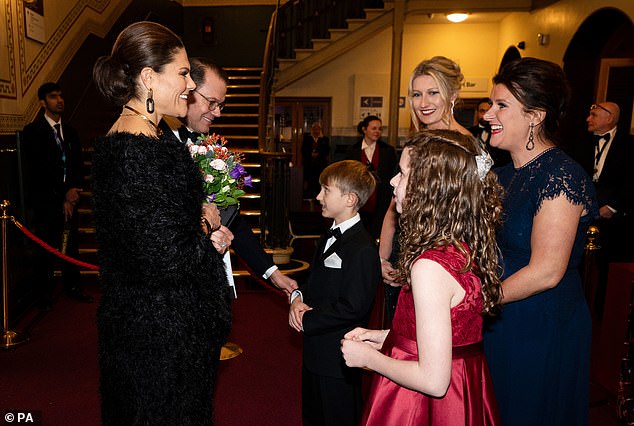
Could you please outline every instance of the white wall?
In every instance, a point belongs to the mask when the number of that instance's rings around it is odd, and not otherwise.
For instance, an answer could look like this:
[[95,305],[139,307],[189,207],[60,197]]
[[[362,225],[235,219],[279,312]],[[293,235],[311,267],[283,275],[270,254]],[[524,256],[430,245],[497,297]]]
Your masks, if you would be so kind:
[[[368,91],[367,95],[383,96],[386,102],[389,91],[389,81],[391,58],[391,27],[378,33],[373,37],[340,57],[280,91],[275,96],[283,96],[308,97],[315,96],[332,98],[332,134],[352,136],[356,134],[356,124],[359,120],[355,121],[354,112],[355,80],[359,94]],[[378,79],[374,77],[363,80],[358,77],[370,74],[384,74],[384,79]],[[387,107],[385,107],[385,119],[387,119]]]

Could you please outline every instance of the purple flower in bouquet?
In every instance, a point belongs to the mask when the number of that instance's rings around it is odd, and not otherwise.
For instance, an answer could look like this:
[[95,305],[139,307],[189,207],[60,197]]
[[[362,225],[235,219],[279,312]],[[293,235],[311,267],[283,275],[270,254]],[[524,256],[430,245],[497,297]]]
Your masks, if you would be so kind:
[[243,159],[242,153],[229,151],[226,146],[227,142],[225,138],[214,133],[210,135],[201,135],[196,142],[190,142],[186,144],[192,157],[201,170],[203,186],[207,201],[213,202],[220,208],[225,208],[232,205],[239,205],[238,198],[244,195],[243,186],[252,186],[252,181],[251,177],[240,163]]
[[231,169],[230,175],[232,178],[237,179],[243,176],[244,175],[246,175],[246,171],[242,165],[238,163],[237,162],[232,170]]

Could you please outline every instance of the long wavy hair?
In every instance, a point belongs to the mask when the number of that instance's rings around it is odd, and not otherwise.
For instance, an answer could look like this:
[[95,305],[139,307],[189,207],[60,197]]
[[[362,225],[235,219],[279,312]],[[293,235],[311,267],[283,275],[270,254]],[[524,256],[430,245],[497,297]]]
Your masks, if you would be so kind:
[[459,272],[471,271],[481,279],[484,304],[483,312],[493,314],[501,299],[500,269],[495,233],[500,221],[502,209],[501,195],[503,191],[494,173],[490,172],[481,180],[478,173],[475,157],[482,151],[473,138],[451,130],[424,130],[415,134],[406,142],[405,147],[410,156],[410,170],[400,222],[401,229],[399,240],[401,247],[397,270],[400,282],[409,282],[412,264],[420,254],[429,249],[453,246],[466,257],[466,263]]

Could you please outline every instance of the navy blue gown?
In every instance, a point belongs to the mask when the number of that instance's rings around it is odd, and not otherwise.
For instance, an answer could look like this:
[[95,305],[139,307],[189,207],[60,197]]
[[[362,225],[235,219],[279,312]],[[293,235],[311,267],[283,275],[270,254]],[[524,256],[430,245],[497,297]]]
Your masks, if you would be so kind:
[[593,217],[598,215],[594,190],[591,180],[582,168],[559,149],[553,148],[544,152],[519,169],[514,169],[512,162],[496,171],[507,193],[504,200],[504,222],[498,233],[498,242],[503,258],[503,280],[528,264],[531,253],[530,241],[534,216],[538,213],[544,201],[563,195],[575,205],[582,205],[587,213],[580,221],[566,272],[557,286],[522,300],[504,305],[502,313],[488,322],[484,334],[485,351],[489,364],[503,425],[578,425],[588,425],[588,399],[591,332],[591,319],[583,292],[579,268],[583,256],[586,231]]

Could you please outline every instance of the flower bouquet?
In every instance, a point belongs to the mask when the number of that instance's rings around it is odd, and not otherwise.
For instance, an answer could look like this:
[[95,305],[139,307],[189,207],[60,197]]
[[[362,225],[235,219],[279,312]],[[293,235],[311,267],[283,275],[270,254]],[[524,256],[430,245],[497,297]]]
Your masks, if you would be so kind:
[[238,152],[230,152],[226,146],[227,141],[224,137],[214,134],[199,136],[196,142],[187,142],[187,146],[192,157],[200,168],[203,180],[203,187],[207,201],[215,203],[220,211],[223,225],[228,226],[240,207],[238,198],[246,194],[243,190],[244,186],[252,187],[251,177],[240,163],[243,159],[243,155]]

